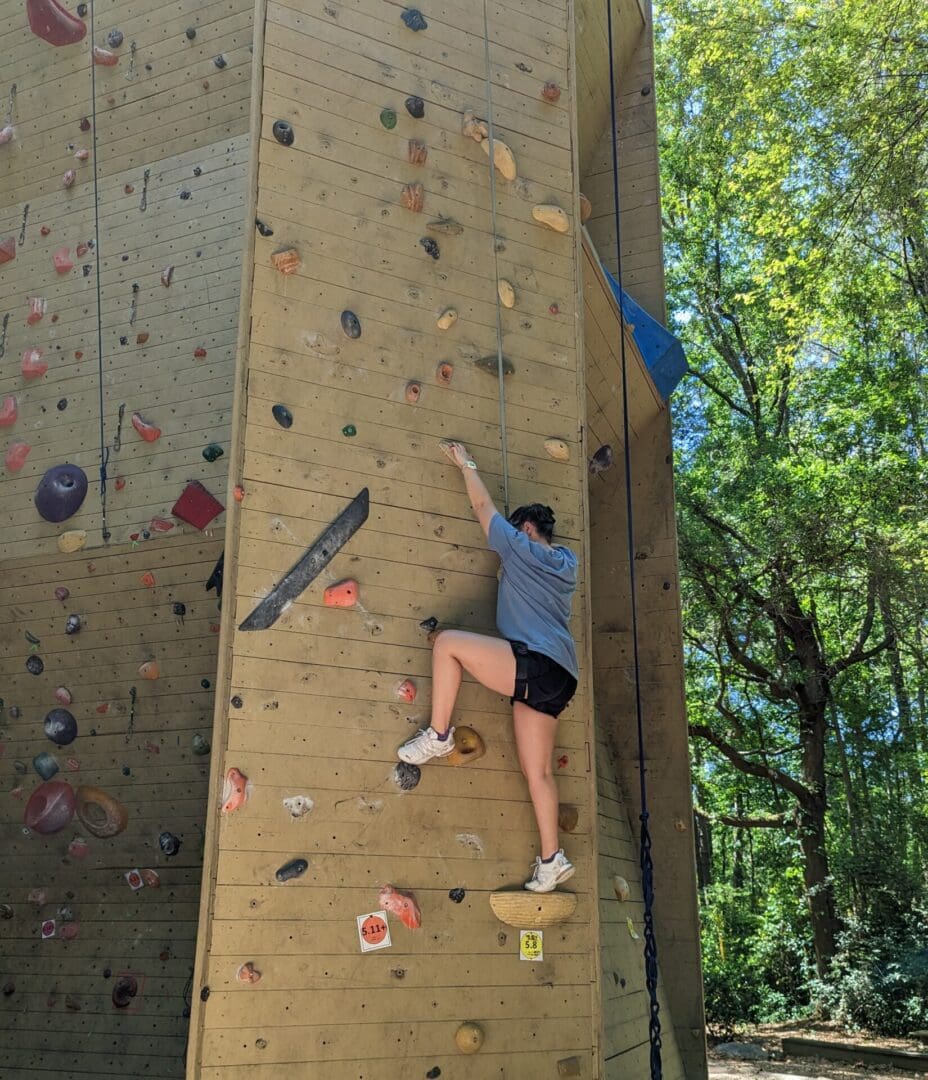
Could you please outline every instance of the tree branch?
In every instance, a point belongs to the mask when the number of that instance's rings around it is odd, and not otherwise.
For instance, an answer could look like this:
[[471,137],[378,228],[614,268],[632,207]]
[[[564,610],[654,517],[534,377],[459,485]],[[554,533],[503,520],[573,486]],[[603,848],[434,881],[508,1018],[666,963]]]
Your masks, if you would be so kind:
[[694,804],[694,813],[701,818],[714,824],[721,824],[736,828],[780,828],[790,830],[796,827],[795,816],[785,813],[767,816],[753,817],[737,817],[730,815],[713,815],[701,808],[698,804]]
[[706,725],[690,724],[688,728],[691,737],[701,738],[708,742],[721,752],[735,767],[746,774],[770,780],[789,792],[804,806],[811,802],[811,792],[787,773],[769,766],[750,761]]

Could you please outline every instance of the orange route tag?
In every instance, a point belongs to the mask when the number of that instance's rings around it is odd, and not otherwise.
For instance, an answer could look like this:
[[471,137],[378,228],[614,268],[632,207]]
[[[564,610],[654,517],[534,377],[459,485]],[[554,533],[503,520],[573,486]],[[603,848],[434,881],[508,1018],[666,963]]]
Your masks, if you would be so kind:
[[362,953],[390,947],[392,944],[387,916],[385,910],[358,916],[357,921],[360,944]]

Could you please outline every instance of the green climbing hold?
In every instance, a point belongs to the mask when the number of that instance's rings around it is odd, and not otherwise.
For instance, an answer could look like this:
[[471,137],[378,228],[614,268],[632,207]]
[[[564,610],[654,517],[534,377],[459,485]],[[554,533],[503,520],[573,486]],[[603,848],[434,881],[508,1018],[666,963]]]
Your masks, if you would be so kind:
[[352,424],[346,424],[342,429],[342,434],[347,437],[352,437],[356,436],[357,432],[357,428]]
[[397,121],[397,114],[394,109],[387,107],[382,110],[380,114],[380,121],[384,128],[388,130],[392,130],[396,127]]
[[213,462],[223,455],[224,453],[223,449],[216,443],[212,443],[203,449],[202,454],[203,458],[208,462]]

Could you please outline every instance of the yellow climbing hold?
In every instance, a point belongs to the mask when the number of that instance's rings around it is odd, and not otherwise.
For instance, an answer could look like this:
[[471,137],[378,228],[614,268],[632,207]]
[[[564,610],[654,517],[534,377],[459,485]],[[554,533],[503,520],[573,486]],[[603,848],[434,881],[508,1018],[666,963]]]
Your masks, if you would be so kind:
[[519,929],[541,929],[565,921],[574,913],[577,903],[577,895],[559,891],[542,894],[534,893],[521,890],[495,892],[490,894],[490,906],[494,914],[501,922]]
[[478,732],[467,726],[457,726],[454,732],[454,749],[448,754],[446,759],[448,763],[455,766],[465,764],[483,757],[486,751],[484,742]]
[[87,541],[87,533],[83,530],[72,530],[64,533],[60,534],[57,540],[57,545],[60,552],[67,554],[76,552],[84,548]]
[[469,1021],[462,1024],[455,1033],[455,1042],[461,1053],[470,1055],[478,1052],[484,1043],[484,1033],[480,1026],[474,1022]]
[[[517,175],[516,163],[512,150],[500,140],[496,138],[492,139],[493,150],[493,164],[506,181],[512,181],[516,179]],[[481,143],[485,153],[490,157],[490,139]]]
[[499,279],[498,284],[498,295],[501,303],[505,308],[510,309],[514,307],[516,302],[516,296],[514,288],[508,280],[504,279]]
[[549,438],[544,443],[544,449],[548,456],[557,461],[566,462],[570,460],[570,449],[566,442],[560,439],[554,438]]
[[437,323],[439,329],[444,330],[450,329],[454,325],[458,319],[458,312],[453,308],[446,308],[438,318]]
[[462,131],[464,135],[472,138],[479,143],[489,135],[488,127],[485,121],[479,120],[473,110],[467,110],[463,112]]
[[532,214],[534,219],[552,230],[561,233],[567,233],[569,229],[569,219],[564,210],[559,207],[548,204],[540,204],[533,207]]

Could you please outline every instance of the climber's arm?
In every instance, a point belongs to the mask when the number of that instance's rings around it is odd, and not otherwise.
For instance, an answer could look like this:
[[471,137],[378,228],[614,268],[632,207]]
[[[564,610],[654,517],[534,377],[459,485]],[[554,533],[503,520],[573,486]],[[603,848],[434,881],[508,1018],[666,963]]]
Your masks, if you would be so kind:
[[488,535],[490,521],[498,511],[487,488],[478,474],[476,464],[464,445],[456,442],[444,442],[441,447],[446,454],[460,469],[463,475],[467,494],[476,517],[486,535]]

